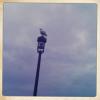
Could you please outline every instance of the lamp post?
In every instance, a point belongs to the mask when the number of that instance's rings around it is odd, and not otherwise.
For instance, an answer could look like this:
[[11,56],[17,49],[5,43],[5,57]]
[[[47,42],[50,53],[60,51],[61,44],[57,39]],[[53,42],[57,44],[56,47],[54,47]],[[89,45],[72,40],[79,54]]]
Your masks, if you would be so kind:
[[39,53],[38,58],[37,69],[36,73],[35,82],[34,89],[33,96],[37,96],[38,83],[39,77],[40,66],[41,60],[41,54],[44,53],[45,44],[47,40],[46,37],[47,36],[45,32],[41,29],[40,28],[41,37],[40,35],[37,39],[38,44],[37,49],[38,55]]

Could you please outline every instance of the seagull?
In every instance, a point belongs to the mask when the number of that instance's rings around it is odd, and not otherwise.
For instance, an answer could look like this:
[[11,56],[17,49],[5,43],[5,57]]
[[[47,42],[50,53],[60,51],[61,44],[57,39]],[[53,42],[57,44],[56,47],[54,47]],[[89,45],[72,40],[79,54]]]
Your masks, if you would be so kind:
[[44,36],[47,36],[46,32],[41,28],[40,29],[40,34]]

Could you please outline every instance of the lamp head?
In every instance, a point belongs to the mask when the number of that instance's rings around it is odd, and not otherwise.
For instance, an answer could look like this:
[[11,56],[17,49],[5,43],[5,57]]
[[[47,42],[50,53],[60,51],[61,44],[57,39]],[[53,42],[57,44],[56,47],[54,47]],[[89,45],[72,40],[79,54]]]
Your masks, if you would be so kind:
[[39,36],[37,40],[38,43],[37,50],[38,53],[43,53],[44,52],[45,44],[47,41],[47,39],[42,35],[43,36]]

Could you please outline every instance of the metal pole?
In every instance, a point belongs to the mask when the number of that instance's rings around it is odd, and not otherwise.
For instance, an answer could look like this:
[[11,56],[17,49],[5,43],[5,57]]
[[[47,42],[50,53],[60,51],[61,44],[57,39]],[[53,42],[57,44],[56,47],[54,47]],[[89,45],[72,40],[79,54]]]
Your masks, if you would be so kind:
[[36,74],[35,81],[34,89],[33,96],[37,96],[37,90],[38,86],[39,74],[40,68],[41,56],[42,52],[39,52],[38,61],[37,66],[37,70]]

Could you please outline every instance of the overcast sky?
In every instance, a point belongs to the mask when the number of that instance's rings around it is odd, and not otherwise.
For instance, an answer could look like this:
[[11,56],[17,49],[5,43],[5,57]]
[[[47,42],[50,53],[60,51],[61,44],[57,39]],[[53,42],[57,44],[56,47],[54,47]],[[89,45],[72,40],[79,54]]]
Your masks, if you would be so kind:
[[39,32],[39,28],[43,28],[46,32],[48,36],[47,37],[47,41],[44,54],[42,56],[39,81],[38,90],[38,96],[96,96],[96,34],[97,36],[96,29],[96,4],[47,4],[13,3],[5,3],[4,6],[4,37],[3,60],[3,95],[14,96],[32,96],[34,87],[34,83],[36,71],[38,55],[37,50],[36,52],[37,46],[37,38],[40,34]]

